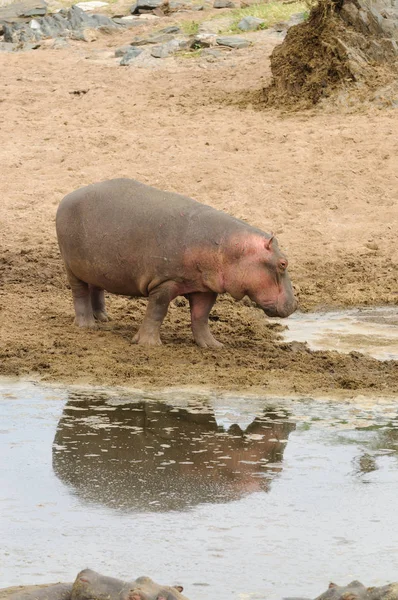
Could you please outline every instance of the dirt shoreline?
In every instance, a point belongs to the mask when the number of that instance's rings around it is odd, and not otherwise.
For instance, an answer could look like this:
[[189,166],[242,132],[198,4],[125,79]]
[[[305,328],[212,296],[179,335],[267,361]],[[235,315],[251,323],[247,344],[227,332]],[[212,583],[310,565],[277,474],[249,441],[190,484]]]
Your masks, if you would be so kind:
[[[398,394],[398,363],[381,362],[353,353],[309,352],[303,345],[276,344],[280,328],[255,309],[222,297],[213,310],[212,331],[226,346],[220,351],[198,349],[192,342],[187,307],[172,306],[162,332],[164,346],[150,351],[130,344],[145,309],[145,301],[108,297],[111,322],[94,331],[77,330],[72,324],[72,306],[55,238],[54,218],[57,205],[65,194],[82,185],[111,177],[130,176],[164,189],[184,193],[275,234],[290,260],[290,271],[303,309],[398,304],[396,225],[398,218],[398,178],[396,170],[398,112],[391,110],[348,112],[324,109],[285,116],[230,102],[249,89],[258,89],[270,78],[269,57],[276,40],[245,49],[206,69],[197,60],[168,59],[161,70],[122,68],[98,55],[103,39],[89,45],[76,42],[69,50],[45,50],[0,56],[0,68],[4,85],[0,99],[1,227],[0,236],[0,318],[1,322],[0,375],[40,378],[46,381],[139,387],[202,386],[220,389],[261,390],[268,394]],[[125,44],[132,32],[106,38],[109,47]],[[89,91],[79,96],[72,92],[84,89]]]

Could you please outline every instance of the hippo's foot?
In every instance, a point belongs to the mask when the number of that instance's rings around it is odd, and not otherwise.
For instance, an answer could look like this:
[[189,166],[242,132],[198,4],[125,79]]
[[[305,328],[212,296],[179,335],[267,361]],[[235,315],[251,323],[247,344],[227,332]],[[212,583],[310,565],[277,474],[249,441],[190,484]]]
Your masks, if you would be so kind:
[[110,321],[110,318],[106,312],[107,311],[102,310],[98,310],[93,312],[96,321],[102,322],[106,322]]
[[157,346],[161,346],[162,344],[159,333],[143,331],[139,330],[135,336],[134,336],[132,341],[137,344],[145,346],[150,346],[154,347]]
[[215,339],[213,335],[209,332],[207,333],[209,334],[203,336],[198,334],[194,336],[195,341],[198,346],[202,348],[219,348],[223,347],[223,344]]
[[76,315],[74,322],[75,325],[81,328],[86,328],[95,329],[97,328],[97,324],[94,318],[94,316],[90,317],[82,316],[77,317]]
[[224,347],[222,343],[217,341],[210,331],[208,324],[201,324],[193,323],[192,328],[194,339],[197,345],[202,348],[219,348]]

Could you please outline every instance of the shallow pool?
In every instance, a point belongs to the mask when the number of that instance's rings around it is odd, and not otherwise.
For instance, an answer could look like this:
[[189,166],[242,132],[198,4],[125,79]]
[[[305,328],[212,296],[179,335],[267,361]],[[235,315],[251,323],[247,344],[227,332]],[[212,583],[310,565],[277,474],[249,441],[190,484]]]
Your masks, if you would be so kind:
[[335,350],[341,352],[348,352],[357,351],[382,360],[398,360],[398,307],[392,307],[368,308],[328,311],[330,312],[295,313],[286,320],[280,320],[281,324],[288,327],[283,333],[284,340],[289,342],[294,341],[307,342],[309,347],[314,350]]
[[275,599],[295,595],[316,597],[331,580],[344,584],[355,578],[374,586],[396,579],[398,564],[398,510],[398,407],[396,402],[329,403],[315,399],[296,401],[271,398],[168,391],[163,393],[98,389],[42,387],[28,383],[4,381],[0,387],[0,531],[1,537],[0,586],[72,580],[79,569],[88,566],[103,573],[129,579],[145,574],[165,583],[182,582],[190,600]]

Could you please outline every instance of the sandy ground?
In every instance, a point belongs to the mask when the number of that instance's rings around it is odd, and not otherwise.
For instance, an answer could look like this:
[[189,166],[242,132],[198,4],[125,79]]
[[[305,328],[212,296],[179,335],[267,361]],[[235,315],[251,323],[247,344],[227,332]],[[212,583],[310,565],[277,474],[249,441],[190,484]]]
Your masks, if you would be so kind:
[[[260,389],[269,393],[398,393],[398,364],[378,362],[356,354],[345,356],[324,352],[311,353],[302,345],[277,345],[276,337],[280,329],[255,308],[223,298],[214,307],[212,329],[225,348],[219,351],[198,349],[192,342],[187,307],[172,306],[163,328],[163,347],[151,350],[130,343],[144,312],[146,301],[108,297],[108,307],[113,320],[92,332],[73,327],[72,305],[56,243],[54,220],[57,205],[65,194],[80,186],[112,177],[132,177],[157,187],[186,194],[276,234],[290,261],[290,271],[303,310],[339,306],[398,304],[397,248],[398,194],[397,149],[398,112],[393,110],[342,110],[332,105],[316,111],[287,114],[258,109],[246,100],[270,80],[269,55],[277,40],[267,35],[252,48],[231,52],[212,64],[203,59],[170,58],[151,68],[118,67],[113,49],[129,42],[139,29],[112,36],[101,36],[91,44],[76,42],[62,51],[43,48],[30,52],[0,55],[0,186],[1,226],[0,237],[1,375],[36,376],[45,380],[135,386],[198,385],[234,389]],[[175,22],[164,18],[157,27]]]

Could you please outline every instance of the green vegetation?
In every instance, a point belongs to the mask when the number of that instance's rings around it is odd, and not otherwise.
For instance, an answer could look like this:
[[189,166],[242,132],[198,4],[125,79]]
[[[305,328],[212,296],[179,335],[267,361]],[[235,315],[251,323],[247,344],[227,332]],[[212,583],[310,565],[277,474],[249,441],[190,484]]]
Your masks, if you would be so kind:
[[[305,2],[296,2],[285,4],[278,2],[272,1],[268,3],[253,5],[245,8],[232,10],[230,13],[234,20],[230,28],[222,33],[234,32],[235,33],[242,33],[238,26],[238,24],[244,17],[251,16],[264,20],[264,24],[259,28],[266,29],[281,21],[289,20],[292,15],[296,13],[304,13],[308,14],[308,4]],[[219,16],[225,17],[225,13]],[[217,15],[215,18],[219,18]]]
[[200,49],[196,49],[188,51],[179,51],[177,55],[182,58],[188,59],[193,58],[199,58],[201,55],[203,49],[201,47]]
[[184,21],[179,25],[184,34],[189,35],[195,35],[198,33],[199,29],[199,22],[193,21]]

